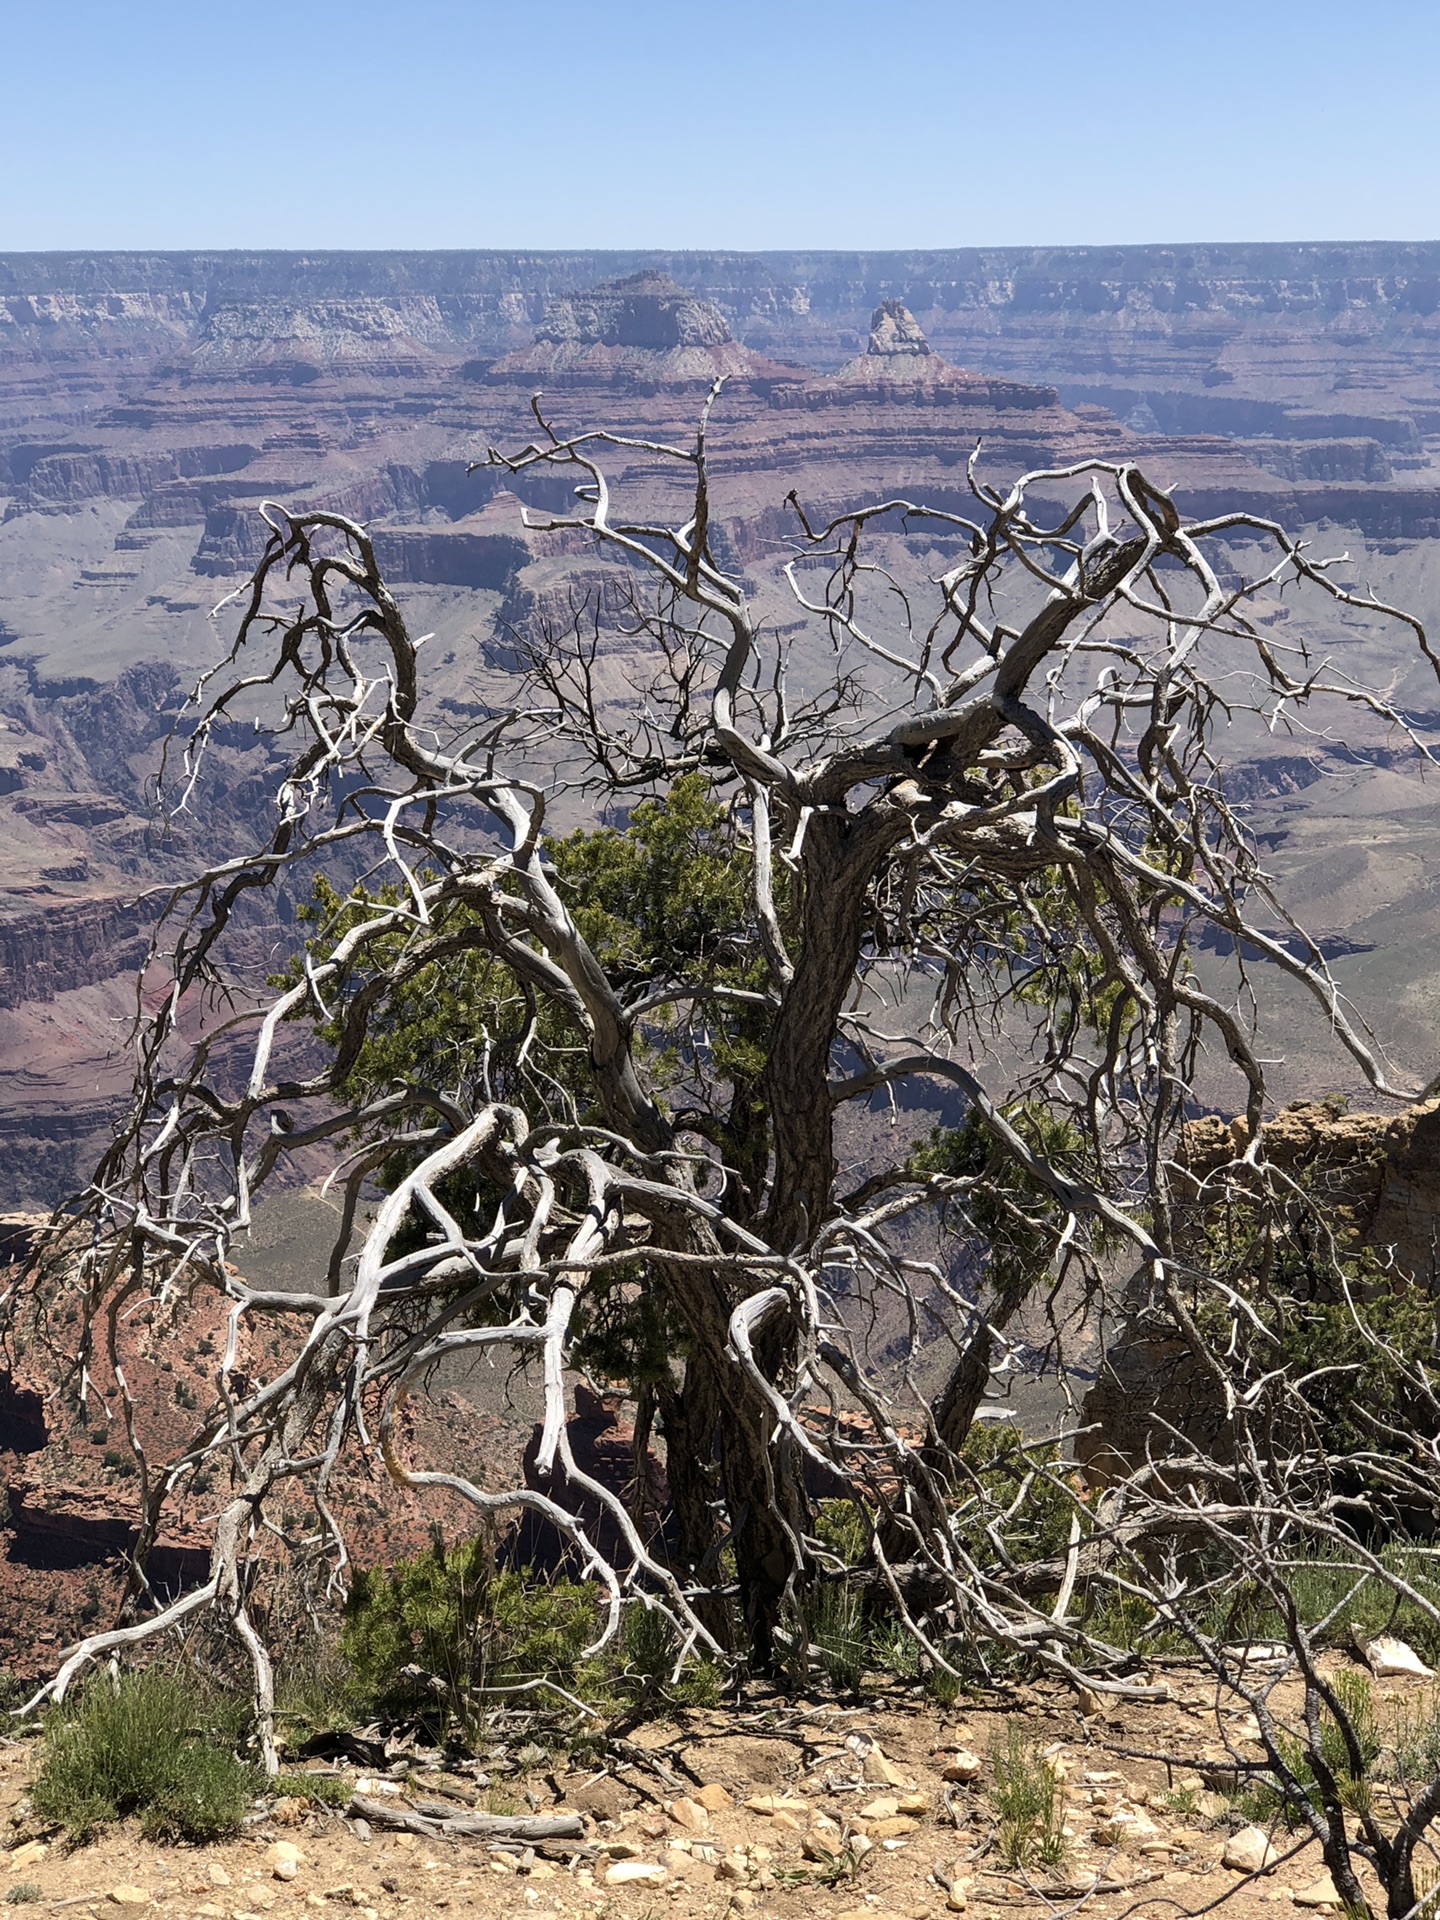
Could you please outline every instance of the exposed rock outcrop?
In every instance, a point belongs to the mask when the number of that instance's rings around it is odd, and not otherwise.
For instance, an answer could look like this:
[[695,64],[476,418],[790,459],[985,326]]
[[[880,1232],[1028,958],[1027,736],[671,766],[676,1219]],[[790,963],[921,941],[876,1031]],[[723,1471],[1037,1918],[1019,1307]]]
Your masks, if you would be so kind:
[[[1276,1167],[1301,1181],[1322,1207],[1341,1252],[1369,1248],[1394,1264],[1398,1280],[1440,1294],[1440,1104],[1439,1098],[1411,1107],[1397,1115],[1343,1112],[1335,1103],[1298,1102],[1277,1113],[1265,1126],[1266,1153]],[[1088,1477],[1102,1484],[1142,1462],[1161,1421],[1206,1446],[1214,1440],[1214,1391],[1183,1339],[1138,1322],[1127,1327],[1106,1355],[1084,1407],[1085,1430],[1076,1445]],[[1179,1193],[1182,1203],[1204,1208],[1205,1181],[1244,1154],[1245,1123],[1211,1116],[1196,1120],[1186,1128]]]
[[917,377],[928,371],[927,363],[938,360],[921,326],[902,301],[891,299],[883,302],[873,313],[866,352],[842,366],[835,377],[840,380]]
[[[1440,484],[1410,467],[1440,423],[1430,371],[1412,380],[1436,325],[1440,249],[1211,248],[772,256],[413,254],[0,256],[0,725],[0,887],[11,901],[11,953],[0,948],[0,997],[12,1004],[32,953],[41,996],[102,977],[105,953],[124,965],[135,950],[114,909],[183,852],[172,835],[224,836],[265,826],[267,771],[251,740],[220,739],[191,821],[159,822],[145,789],[178,699],[223,641],[205,613],[258,559],[267,534],[260,503],[329,507],[370,525],[396,584],[411,588],[456,671],[437,694],[455,716],[491,696],[463,673],[508,674],[519,664],[505,621],[573,618],[573,590],[606,585],[598,570],[578,579],[575,554],[520,529],[520,509],[565,510],[567,478],[469,470],[489,446],[519,446],[534,433],[529,394],[544,387],[558,423],[689,442],[702,396],[719,373],[730,375],[716,415],[713,544],[726,563],[765,580],[796,530],[788,492],[820,514],[897,491],[960,511],[969,501],[965,462],[980,443],[983,478],[1141,452],[1197,513],[1251,506],[1292,523],[1341,520],[1388,544],[1440,535]],[[638,508],[671,511],[676,477],[635,449],[614,459],[616,485]],[[167,661],[177,687],[137,690],[89,722],[70,699],[123,683],[135,659]],[[50,911],[75,918],[70,969],[34,945]],[[478,588],[499,598],[466,615],[457,596]],[[124,812],[81,819],[87,794]]]
[[[93,983],[140,964],[153,910],[124,897],[61,898],[52,884],[48,901],[30,895],[28,911],[0,916],[0,1009],[13,1009],[30,1000],[52,1001],[57,991]],[[124,812],[116,805],[113,818]]]
[[709,387],[718,376],[764,381],[797,377],[797,369],[784,367],[736,343],[719,307],[676,285],[666,274],[645,271],[580,293],[549,299],[532,347],[501,357],[484,376],[493,384],[530,384],[540,381],[564,385],[605,386],[637,383]]

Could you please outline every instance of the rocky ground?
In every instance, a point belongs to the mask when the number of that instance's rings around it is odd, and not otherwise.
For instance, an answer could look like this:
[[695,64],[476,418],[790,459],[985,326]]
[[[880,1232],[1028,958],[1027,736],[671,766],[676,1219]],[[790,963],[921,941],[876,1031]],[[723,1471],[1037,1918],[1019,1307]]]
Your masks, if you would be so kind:
[[[622,1920],[667,1914],[700,1920],[743,1912],[819,1920],[919,1920],[982,1907],[1113,1920],[1129,1915],[1198,1914],[1222,1899],[1238,1920],[1281,1907],[1338,1908],[1315,1845],[1278,1828],[1271,1849],[1215,1785],[1233,1784],[1235,1760],[1260,1757],[1243,1703],[1218,1696],[1200,1672],[1171,1667],[1166,1700],[1079,1712],[1073,1694],[1031,1687],[994,1692],[944,1711],[925,1699],[895,1693],[857,1705],[752,1699],[727,1710],[686,1710],[609,1739],[606,1766],[575,1768],[529,1747],[448,1771],[437,1756],[412,1749],[372,1772],[342,1772],[370,1819],[294,1794],[257,1803],[244,1838],[204,1848],[150,1845],[128,1826],[76,1850],[37,1827],[24,1793],[38,1754],[33,1739],[11,1740],[0,1753],[0,1875],[10,1903],[103,1916],[127,1908],[214,1920],[315,1910],[379,1920],[443,1910],[499,1915],[518,1908],[540,1920]],[[1063,1798],[1063,1859],[1016,1870],[1002,1859],[994,1765],[1017,1718],[1028,1748],[1054,1765]],[[542,1846],[386,1830],[417,1803],[508,1815],[581,1813],[586,1837]],[[1378,1723],[1391,1730],[1435,1715],[1433,1681],[1399,1678],[1374,1684]],[[1294,1710],[1282,1684],[1274,1704]],[[332,1799],[338,1768],[325,1762]]]

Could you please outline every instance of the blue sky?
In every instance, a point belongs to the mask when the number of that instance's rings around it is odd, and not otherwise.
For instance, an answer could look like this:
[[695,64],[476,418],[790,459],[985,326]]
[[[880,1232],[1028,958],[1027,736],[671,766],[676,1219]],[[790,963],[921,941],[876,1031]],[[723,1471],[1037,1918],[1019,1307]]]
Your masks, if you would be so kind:
[[895,247],[1268,239],[1440,238],[1440,1],[1220,0],[1007,5],[1001,0],[708,0],[554,0],[554,4],[276,0],[0,0],[0,249],[263,247]]

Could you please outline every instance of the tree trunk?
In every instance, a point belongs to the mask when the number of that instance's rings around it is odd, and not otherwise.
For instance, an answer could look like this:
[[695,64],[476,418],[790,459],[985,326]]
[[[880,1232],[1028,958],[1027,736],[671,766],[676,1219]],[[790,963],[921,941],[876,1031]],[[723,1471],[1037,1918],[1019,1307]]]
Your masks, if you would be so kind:
[[958,1453],[968,1436],[988,1382],[993,1355],[993,1342],[990,1324],[982,1320],[977,1325],[931,1409],[936,1436],[942,1449]]
[[680,1578],[710,1592],[702,1592],[694,1602],[697,1615],[721,1647],[733,1648],[734,1636],[730,1612],[719,1592],[721,1584],[719,1551],[723,1538],[719,1512],[720,1484],[718,1469],[719,1411],[710,1372],[693,1358],[686,1365],[682,1384],[664,1383],[656,1390],[666,1444],[666,1469],[674,1531],[674,1556]]
[[804,855],[804,892],[799,956],[775,1023],[765,1081],[773,1130],[774,1179],[766,1231],[773,1246],[788,1251],[802,1246],[828,1216],[833,1204],[836,1171],[830,1079],[837,1022],[847,997],[853,993],[866,924],[865,911],[871,877],[905,824],[878,810],[874,815],[818,814],[808,824]]
[[[722,1498],[730,1523],[730,1545],[752,1664],[762,1673],[774,1667],[775,1632],[795,1562],[794,1538],[806,1529],[805,1487],[793,1448],[773,1446],[774,1411],[731,1354],[729,1343],[731,1301],[725,1282],[690,1265],[663,1268],[663,1256],[656,1256],[696,1342],[686,1369],[683,1392],[664,1387],[667,1468],[681,1556],[701,1580],[723,1586],[717,1501]],[[766,1340],[756,1341],[756,1358],[782,1394],[788,1390],[789,1353],[793,1337],[783,1317]],[[727,1610],[718,1597],[701,1617],[723,1645],[731,1637]]]

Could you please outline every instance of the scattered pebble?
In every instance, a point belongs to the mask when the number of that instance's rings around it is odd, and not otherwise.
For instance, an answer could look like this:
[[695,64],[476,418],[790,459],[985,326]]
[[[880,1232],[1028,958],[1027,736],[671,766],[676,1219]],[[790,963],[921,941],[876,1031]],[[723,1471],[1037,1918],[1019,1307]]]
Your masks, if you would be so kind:
[[710,1813],[704,1804],[687,1796],[683,1796],[670,1801],[667,1810],[672,1821],[694,1834],[708,1833],[710,1826]]

